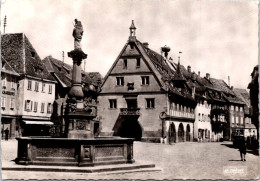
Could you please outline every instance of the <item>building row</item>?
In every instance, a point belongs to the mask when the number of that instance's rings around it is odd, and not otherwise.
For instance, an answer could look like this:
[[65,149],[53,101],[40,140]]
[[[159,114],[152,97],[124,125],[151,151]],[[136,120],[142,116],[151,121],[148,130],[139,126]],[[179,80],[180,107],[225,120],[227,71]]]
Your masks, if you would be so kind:
[[248,104],[249,96],[246,90],[234,89],[226,84],[224,80],[212,78],[208,72],[205,77],[201,76],[200,72],[196,73],[192,71],[191,66],[187,66],[187,68],[180,64],[180,58],[175,61],[167,56],[171,48],[166,46],[162,47],[160,54],[149,48],[149,43],[146,42],[142,43],[136,37],[136,28],[133,21],[130,28],[130,35],[126,43],[104,79],[99,97],[98,96],[101,135],[106,136],[113,136],[133,137],[139,140],[171,143],[189,141],[206,141],[231,140],[232,136],[239,134],[256,135],[256,128],[251,122],[251,118],[249,112],[250,104]]
[[[12,138],[19,136],[48,136],[50,133],[55,132],[61,133],[63,129],[63,109],[60,109],[66,102],[68,92],[71,85],[72,73],[72,67],[60,61],[56,61],[52,57],[47,57],[42,61],[26,35],[22,33],[17,33],[15,34],[5,34],[1,36],[1,60],[2,64],[1,79],[2,94],[1,97],[1,110],[2,136],[5,129],[9,128],[9,136]],[[89,89],[95,91],[99,83],[101,76],[99,73],[90,73],[82,72],[83,76],[83,86],[85,90]]]
[[[170,143],[190,141],[207,141],[230,140],[235,134],[257,135],[255,125],[251,123],[251,106],[248,92],[244,89],[235,89],[226,84],[223,80],[212,78],[209,73],[204,77],[192,71],[191,66],[184,67],[179,60],[173,60],[168,57],[169,47],[162,47],[162,52],[158,53],[149,48],[149,44],[140,42],[136,37],[136,28],[133,21],[130,27],[130,34],[126,43],[104,79],[97,72],[87,73],[82,70],[82,85],[85,99],[90,101],[89,105],[97,105],[97,117],[94,121],[94,131],[96,136],[114,136],[131,137],[137,140]],[[1,75],[2,83],[1,112],[2,131],[8,127],[11,137],[32,135],[37,136],[60,136],[64,133],[65,125],[64,117],[66,102],[71,85],[72,67],[64,62],[49,56],[41,60],[37,53],[25,35],[21,34],[6,34],[2,35],[1,49],[2,69]],[[69,130],[73,125],[69,125]]]

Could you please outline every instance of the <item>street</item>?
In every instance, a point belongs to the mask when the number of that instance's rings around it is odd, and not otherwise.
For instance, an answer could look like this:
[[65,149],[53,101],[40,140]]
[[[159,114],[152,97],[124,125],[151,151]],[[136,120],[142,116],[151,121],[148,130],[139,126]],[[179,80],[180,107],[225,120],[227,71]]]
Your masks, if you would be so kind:
[[[115,174],[111,173],[102,173],[98,174],[94,173],[89,174],[83,173],[43,172],[19,171],[2,171],[2,179],[247,179],[257,179],[259,170],[258,161],[258,155],[249,151],[246,155],[246,162],[240,161],[240,155],[238,149],[233,148],[231,142],[214,142],[202,143],[192,142],[180,143],[172,145],[167,145],[154,143],[134,142],[134,159],[139,162],[146,162],[148,161],[153,163],[163,171],[159,172],[146,172],[124,173],[119,173]],[[17,140],[10,140],[8,141],[1,141],[2,153],[2,161],[7,162],[15,159],[17,150]],[[242,171],[245,175],[241,174]]]

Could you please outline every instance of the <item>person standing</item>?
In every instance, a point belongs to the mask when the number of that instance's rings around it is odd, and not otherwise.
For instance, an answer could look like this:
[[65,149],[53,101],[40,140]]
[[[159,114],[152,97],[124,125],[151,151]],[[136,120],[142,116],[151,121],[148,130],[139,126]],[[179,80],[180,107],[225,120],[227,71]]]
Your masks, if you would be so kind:
[[240,155],[241,157],[241,161],[246,161],[245,157],[246,153],[246,142],[244,136],[242,136],[240,137],[239,146]]
[[5,140],[8,141],[9,131],[9,129],[7,127],[4,132],[5,132]]

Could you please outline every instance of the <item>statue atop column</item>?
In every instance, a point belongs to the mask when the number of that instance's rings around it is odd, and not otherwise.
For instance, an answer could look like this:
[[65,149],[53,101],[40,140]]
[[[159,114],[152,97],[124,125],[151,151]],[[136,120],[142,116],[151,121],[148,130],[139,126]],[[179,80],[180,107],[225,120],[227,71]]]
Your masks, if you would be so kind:
[[74,27],[73,34],[72,34],[74,38],[74,49],[81,49],[81,44],[80,44],[83,34],[84,30],[83,32],[83,27],[81,23],[81,21],[79,21],[76,19],[75,18],[75,23]]

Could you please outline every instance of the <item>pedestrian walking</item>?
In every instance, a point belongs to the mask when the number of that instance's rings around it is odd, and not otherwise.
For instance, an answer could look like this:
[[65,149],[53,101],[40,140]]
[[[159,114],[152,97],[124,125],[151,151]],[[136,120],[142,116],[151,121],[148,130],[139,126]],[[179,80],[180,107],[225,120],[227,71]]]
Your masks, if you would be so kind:
[[5,140],[8,141],[9,131],[9,129],[7,127],[4,132],[5,132]]
[[245,157],[246,153],[246,142],[244,136],[242,136],[240,137],[239,146],[240,155],[241,157],[241,161],[246,161]]

